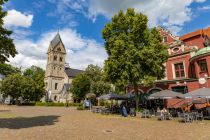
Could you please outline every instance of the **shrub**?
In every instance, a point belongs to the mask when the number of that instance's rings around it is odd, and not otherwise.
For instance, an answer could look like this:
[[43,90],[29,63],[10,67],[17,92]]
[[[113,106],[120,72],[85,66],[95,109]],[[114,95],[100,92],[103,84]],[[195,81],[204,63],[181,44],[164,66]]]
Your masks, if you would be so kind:
[[30,103],[24,103],[18,105],[20,106],[35,106],[36,103],[34,102],[28,102]]
[[[66,106],[66,103],[62,103],[48,102],[49,103],[43,102],[37,102],[36,101],[35,106],[56,106],[58,107],[61,106],[59,107]],[[80,103],[68,103],[68,106],[76,106],[74,107],[78,106],[82,106],[84,104]]]
[[77,107],[77,110],[84,110],[84,109],[83,105],[81,105]]

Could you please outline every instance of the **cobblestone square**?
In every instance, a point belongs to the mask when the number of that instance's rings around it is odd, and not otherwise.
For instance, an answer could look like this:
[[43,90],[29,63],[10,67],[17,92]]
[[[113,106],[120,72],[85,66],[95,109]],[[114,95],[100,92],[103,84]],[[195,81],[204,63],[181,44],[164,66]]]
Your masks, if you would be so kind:
[[106,115],[94,114],[89,111],[78,111],[74,108],[54,107],[28,107],[6,106],[0,106],[0,139],[3,140],[104,140],[102,139],[111,140],[178,140],[210,140],[210,122],[206,121],[190,123],[180,123],[176,120],[168,121],[158,121],[154,118],[148,119],[143,119],[138,116],[133,118],[130,117],[126,118],[120,116],[114,115]]

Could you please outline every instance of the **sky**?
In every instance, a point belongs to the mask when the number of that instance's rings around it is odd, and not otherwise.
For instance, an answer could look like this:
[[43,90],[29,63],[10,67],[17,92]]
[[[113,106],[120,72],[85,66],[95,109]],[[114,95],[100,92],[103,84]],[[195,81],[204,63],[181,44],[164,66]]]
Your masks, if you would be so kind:
[[47,50],[51,41],[58,31],[65,46],[67,51],[66,62],[70,64],[70,67],[80,69],[85,69],[88,64],[93,64],[103,66],[104,60],[108,58],[105,50],[101,32],[106,24],[111,21],[111,17],[120,10],[126,11],[127,8],[134,8],[136,12],[141,12],[149,17],[148,27],[163,26],[176,36],[180,36],[186,33],[200,29],[210,27],[210,0],[9,0],[3,7],[8,13],[4,20],[4,26],[8,29],[13,31],[11,38],[13,38],[18,53],[14,58],[10,58],[10,64],[17,67],[27,68],[33,65],[39,66],[45,69],[47,60]]

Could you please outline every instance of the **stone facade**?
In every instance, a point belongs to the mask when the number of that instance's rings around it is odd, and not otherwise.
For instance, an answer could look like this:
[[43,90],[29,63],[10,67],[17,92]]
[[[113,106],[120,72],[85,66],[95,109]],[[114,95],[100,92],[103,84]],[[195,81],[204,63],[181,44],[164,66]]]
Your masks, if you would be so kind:
[[65,47],[63,43],[59,34],[59,32],[50,43],[47,53],[48,57],[47,58],[47,62],[45,76],[45,80],[44,78],[46,92],[48,93],[48,98],[50,93],[51,97],[50,95],[50,100],[51,100],[55,102],[64,102],[68,101],[73,102],[72,95],[69,91],[72,80],[78,73],[82,72],[82,71],[70,68],[65,62],[66,52]]

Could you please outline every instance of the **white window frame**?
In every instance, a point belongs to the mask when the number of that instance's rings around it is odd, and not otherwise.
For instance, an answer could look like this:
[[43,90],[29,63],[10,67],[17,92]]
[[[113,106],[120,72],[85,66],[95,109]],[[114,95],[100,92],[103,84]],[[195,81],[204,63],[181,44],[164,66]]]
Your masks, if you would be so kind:
[[[178,61],[174,63],[173,62],[172,67],[173,79],[182,78],[186,78],[186,70],[185,61]],[[177,63],[183,63],[184,68],[184,72],[185,76],[183,77],[176,77],[175,70],[175,64],[179,64]]]

